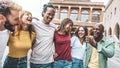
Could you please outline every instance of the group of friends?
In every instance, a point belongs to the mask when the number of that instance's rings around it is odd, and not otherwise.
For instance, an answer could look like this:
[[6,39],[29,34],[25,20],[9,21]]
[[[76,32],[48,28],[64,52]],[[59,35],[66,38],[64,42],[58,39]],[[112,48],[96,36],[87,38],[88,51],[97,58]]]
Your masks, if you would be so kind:
[[[55,11],[56,11],[55,7],[51,4],[46,4],[43,6],[42,17],[44,17],[40,20],[36,19],[35,21],[31,21],[33,20],[32,13],[28,11],[22,10],[22,7],[14,2],[9,0],[0,0],[0,64],[0,68],[25,68],[29,67],[27,65],[28,61],[30,61],[30,68],[107,68],[107,62],[108,58],[110,58],[114,56],[115,48],[115,41],[103,35],[104,31],[104,27],[102,23],[98,23],[93,26],[93,34],[91,35],[88,30],[85,26],[79,26],[76,30],[72,37],[71,35],[71,31],[73,26],[73,21],[69,18],[67,18],[63,19],[58,27],[53,23],[51,23],[55,15]],[[3,67],[2,67],[1,62],[4,52],[6,46],[10,47],[9,48],[9,52],[4,62]],[[30,59],[28,60],[27,58],[28,52],[31,48]]]

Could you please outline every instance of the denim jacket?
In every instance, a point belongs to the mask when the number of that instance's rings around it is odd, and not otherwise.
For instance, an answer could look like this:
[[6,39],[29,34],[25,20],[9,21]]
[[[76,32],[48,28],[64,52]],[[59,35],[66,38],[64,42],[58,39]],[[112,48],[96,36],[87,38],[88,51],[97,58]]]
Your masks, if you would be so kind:
[[[98,60],[99,64],[99,68],[107,68],[107,59],[113,57],[115,52],[115,41],[112,40],[112,39],[105,37],[102,38],[102,39],[97,45],[98,58],[100,58]],[[83,67],[88,68],[90,68],[88,66],[92,52],[92,47],[88,42],[87,44],[86,57],[85,62],[85,66]]]

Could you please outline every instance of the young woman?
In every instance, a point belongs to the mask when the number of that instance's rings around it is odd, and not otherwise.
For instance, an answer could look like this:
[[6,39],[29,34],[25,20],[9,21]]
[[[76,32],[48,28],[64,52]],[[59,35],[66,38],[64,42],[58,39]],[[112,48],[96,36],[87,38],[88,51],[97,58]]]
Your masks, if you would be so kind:
[[54,37],[55,49],[55,53],[54,58],[55,56],[54,68],[71,68],[72,64],[71,49],[70,45],[71,43],[70,37],[71,39],[70,33],[73,25],[73,21],[71,19],[67,18],[65,18],[61,23],[61,25],[60,25],[58,30],[55,32]]
[[85,56],[86,44],[85,38],[87,35],[87,28],[85,27],[79,26],[75,33],[75,37],[74,35],[71,39],[71,46],[72,50],[71,48],[72,60],[72,68],[83,68],[83,61]]
[[32,14],[30,12],[26,11],[22,11],[20,14],[20,21],[21,21],[20,25],[16,25],[15,27],[15,31],[10,33],[9,42],[8,40],[9,53],[4,63],[4,64],[3,68],[27,68],[27,55],[28,51],[32,46],[33,41],[34,43],[35,36],[35,32],[34,34],[33,29],[31,24],[32,18]]

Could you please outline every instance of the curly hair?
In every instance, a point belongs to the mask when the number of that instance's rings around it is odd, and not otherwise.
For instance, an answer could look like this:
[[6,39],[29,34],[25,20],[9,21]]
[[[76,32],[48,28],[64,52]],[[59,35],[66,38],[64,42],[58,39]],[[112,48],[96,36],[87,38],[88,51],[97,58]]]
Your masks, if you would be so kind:
[[55,9],[55,7],[51,4],[44,4],[43,7],[42,16],[43,18],[43,12],[46,12],[47,10],[47,8],[51,8]]
[[2,15],[6,16],[10,14],[11,14],[10,10],[14,10],[21,11],[22,9],[22,7],[14,2],[10,0],[0,0],[0,14],[4,14]]

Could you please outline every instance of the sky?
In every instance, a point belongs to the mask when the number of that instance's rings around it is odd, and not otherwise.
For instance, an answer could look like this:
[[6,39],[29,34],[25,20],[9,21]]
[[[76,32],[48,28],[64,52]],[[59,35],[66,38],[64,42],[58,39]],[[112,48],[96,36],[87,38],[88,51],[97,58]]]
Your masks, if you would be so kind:
[[[35,17],[39,18],[40,19],[41,18],[41,14],[44,3],[45,4],[49,2],[49,0],[12,0],[14,1],[20,5],[21,5],[24,10],[30,11],[33,15]],[[90,0],[93,2],[104,2],[104,4],[108,4],[106,3],[110,0]]]

